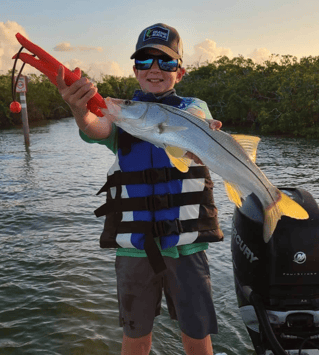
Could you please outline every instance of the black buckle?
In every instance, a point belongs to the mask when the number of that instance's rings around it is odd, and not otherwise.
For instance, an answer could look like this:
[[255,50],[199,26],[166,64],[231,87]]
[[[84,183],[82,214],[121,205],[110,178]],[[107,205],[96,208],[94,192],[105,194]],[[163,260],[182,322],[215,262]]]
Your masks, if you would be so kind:
[[159,221],[154,223],[154,235],[157,237],[167,236],[168,235],[175,234],[179,235],[179,234],[183,233],[183,228],[180,220],[178,219],[174,219],[176,220],[169,220]]
[[164,195],[156,195],[148,196],[145,198],[146,204],[146,209],[150,211],[155,211],[163,209],[168,209],[172,207],[173,207],[173,199],[171,194],[168,194]]
[[156,184],[156,183],[169,181],[171,176],[170,171],[171,170],[167,168],[164,168],[160,169],[148,169],[143,171],[143,182],[149,184]]

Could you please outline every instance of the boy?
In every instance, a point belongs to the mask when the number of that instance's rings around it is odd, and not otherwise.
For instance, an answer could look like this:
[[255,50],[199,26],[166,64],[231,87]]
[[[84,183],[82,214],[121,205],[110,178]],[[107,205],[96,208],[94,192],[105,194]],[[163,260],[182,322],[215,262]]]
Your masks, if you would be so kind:
[[[217,322],[212,297],[209,268],[205,251],[208,247],[208,242],[222,241],[223,235],[218,224],[216,208],[213,201],[211,180],[207,168],[201,165],[201,161],[191,153],[186,153],[187,158],[194,159],[187,174],[181,173],[173,166],[164,150],[131,136],[112,124],[112,116],[107,114],[101,118],[88,111],[86,104],[98,91],[86,78],[82,78],[69,87],[65,85],[62,67],[57,78],[59,92],[71,108],[79,128],[82,139],[90,143],[96,142],[108,146],[116,155],[116,160],[108,174],[108,181],[100,191],[107,191],[107,203],[96,211],[96,215],[106,215],[105,225],[100,241],[101,247],[117,247],[116,266],[120,315],[120,324],[123,328],[122,354],[139,355],[149,354],[151,346],[153,320],[160,312],[160,305],[163,288],[171,318],[178,320],[182,333],[182,340],[186,354],[213,355],[210,334],[217,333]],[[203,101],[193,98],[184,98],[177,96],[174,87],[184,76],[185,70],[182,66],[182,42],[177,31],[172,27],[159,23],[142,30],[136,45],[136,50],[131,57],[135,62],[133,69],[142,90],[135,91],[133,100],[137,101],[158,102],[188,111],[202,119],[212,119],[207,106]],[[212,120],[210,127],[218,130],[222,124],[218,121]],[[173,205],[161,204],[167,195],[174,201]]]

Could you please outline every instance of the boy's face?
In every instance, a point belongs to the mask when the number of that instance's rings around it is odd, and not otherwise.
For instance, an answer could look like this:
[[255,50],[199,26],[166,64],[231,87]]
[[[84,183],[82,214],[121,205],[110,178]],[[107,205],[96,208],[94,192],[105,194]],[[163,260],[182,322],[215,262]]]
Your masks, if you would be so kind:
[[[140,85],[142,90],[147,93],[159,94],[163,94],[168,91],[174,88],[175,84],[181,81],[185,73],[185,68],[178,68],[176,72],[170,72],[164,71],[160,69],[156,60],[155,60],[151,68],[147,70],[138,70],[133,66],[134,73]],[[144,51],[145,54],[150,54],[156,56],[160,56],[164,53],[156,49],[149,48]]]

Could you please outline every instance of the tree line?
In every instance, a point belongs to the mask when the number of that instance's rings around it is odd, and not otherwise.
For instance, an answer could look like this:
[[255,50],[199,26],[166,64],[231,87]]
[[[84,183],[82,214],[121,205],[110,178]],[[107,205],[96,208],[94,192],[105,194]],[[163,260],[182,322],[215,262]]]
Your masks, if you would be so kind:
[[[319,100],[318,96],[319,80],[319,57],[305,57],[299,60],[291,55],[280,56],[275,54],[271,59],[266,61],[262,64],[256,64],[250,59],[239,56],[231,59],[225,56],[221,57],[214,61],[192,66],[187,68],[187,74],[176,87],[178,95],[184,96],[197,97],[207,102],[209,108],[214,118],[222,121],[225,128],[229,126],[242,127],[248,130],[256,130],[263,134],[273,134],[288,135],[298,137],[319,138]],[[72,115],[71,111],[59,94],[56,87],[43,75],[37,75],[31,74],[29,78],[27,97],[28,112],[30,121],[68,117]],[[99,93],[104,97],[131,98],[135,90],[139,88],[137,80],[132,77],[120,77],[105,75],[96,83]],[[0,128],[20,124],[20,115],[12,114],[9,110],[11,99],[11,73],[6,74],[0,76]]]
[[197,96],[206,101],[215,119],[221,120],[226,127],[229,125],[240,126],[257,129],[264,134],[285,134],[295,136],[319,138],[319,100],[318,96],[319,80],[319,57],[305,57],[298,61],[296,57],[289,55],[281,56],[277,55],[262,64],[256,64],[250,59],[246,59],[241,56],[230,59],[224,56],[211,63],[202,66],[192,67],[189,74],[181,84],[180,91],[182,95],[190,95]]

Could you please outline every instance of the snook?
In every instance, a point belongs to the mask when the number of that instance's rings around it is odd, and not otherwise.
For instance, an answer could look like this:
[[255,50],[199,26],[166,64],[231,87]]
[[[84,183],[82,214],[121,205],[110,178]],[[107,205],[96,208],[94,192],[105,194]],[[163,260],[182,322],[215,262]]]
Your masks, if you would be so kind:
[[[182,157],[182,152],[189,151],[198,156],[209,169],[223,178],[225,183],[227,193],[230,200],[240,207],[244,198],[249,194],[254,193],[259,199],[262,204],[264,212],[264,230],[263,236],[266,243],[270,240],[279,219],[284,215],[298,219],[305,219],[309,217],[306,211],[298,204],[274,186],[270,182],[254,162],[256,158],[257,146],[260,138],[241,135],[230,135],[222,131],[213,130],[209,128],[209,123],[185,111],[169,106],[155,103],[113,100],[109,98],[105,100],[108,110],[101,110],[105,113],[113,115],[114,123],[132,135],[165,149],[173,164],[182,171],[187,171],[187,162]],[[181,148],[176,149],[171,147]]]

